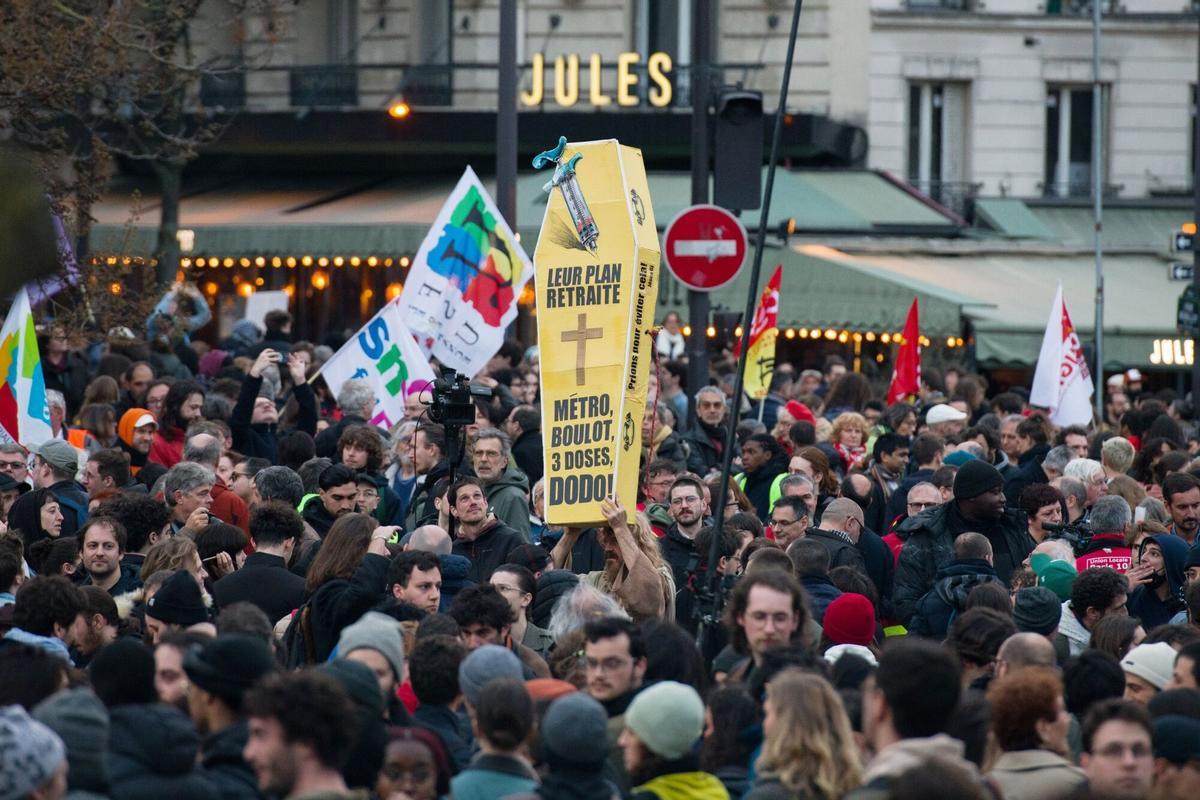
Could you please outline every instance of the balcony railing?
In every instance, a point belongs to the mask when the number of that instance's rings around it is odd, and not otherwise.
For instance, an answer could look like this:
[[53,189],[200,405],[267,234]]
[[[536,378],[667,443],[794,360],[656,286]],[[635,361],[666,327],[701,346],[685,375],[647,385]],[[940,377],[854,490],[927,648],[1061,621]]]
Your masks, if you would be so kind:
[[[1084,180],[1070,181],[1065,183],[1047,182],[1040,185],[1044,197],[1051,198],[1086,198],[1091,196],[1092,190],[1092,184],[1090,180]],[[1101,186],[1102,196],[1106,198],[1117,197],[1124,188],[1124,184],[1110,184],[1106,183]]]
[[200,86],[200,102],[204,108],[223,110],[240,110],[246,106],[246,76],[243,71],[218,71],[202,74]]

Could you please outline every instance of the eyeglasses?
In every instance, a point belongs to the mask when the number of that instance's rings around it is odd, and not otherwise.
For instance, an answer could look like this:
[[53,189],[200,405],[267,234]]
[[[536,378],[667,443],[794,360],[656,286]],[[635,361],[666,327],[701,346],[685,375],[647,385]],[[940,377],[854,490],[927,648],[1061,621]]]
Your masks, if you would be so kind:
[[789,520],[779,520],[772,518],[770,521],[772,526],[776,528],[780,528],[792,525],[800,521],[800,518]]
[[922,510],[939,505],[939,503],[932,501],[928,502],[910,502],[907,504],[910,509]]

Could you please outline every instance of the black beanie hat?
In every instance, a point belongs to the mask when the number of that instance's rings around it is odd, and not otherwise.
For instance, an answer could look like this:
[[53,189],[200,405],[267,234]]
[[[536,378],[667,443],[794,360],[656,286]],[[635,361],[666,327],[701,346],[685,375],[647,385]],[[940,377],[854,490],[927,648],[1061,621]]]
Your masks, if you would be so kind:
[[94,692],[109,709],[120,705],[153,703],[158,701],[155,685],[155,661],[152,652],[139,641],[123,637],[98,651],[91,662],[88,671]]
[[189,626],[208,621],[208,611],[204,603],[200,587],[193,576],[185,570],[180,570],[168,578],[147,603],[146,614],[165,623]]
[[183,660],[183,668],[192,683],[228,703],[235,711],[240,710],[243,694],[265,675],[275,670],[277,665],[269,646],[259,637],[238,633],[227,633],[214,638],[198,649],[189,650]]
[[1062,613],[1061,604],[1054,592],[1044,586],[1025,587],[1016,592],[1013,615],[1018,631],[1047,635],[1059,626]]
[[965,500],[977,497],[994,488],[1003,486],[1004,481],[1000,472],[992,465],[984,461],[976,459],[963,464],[958,470],[955,476],[953,486],[953,495],[956,500]]

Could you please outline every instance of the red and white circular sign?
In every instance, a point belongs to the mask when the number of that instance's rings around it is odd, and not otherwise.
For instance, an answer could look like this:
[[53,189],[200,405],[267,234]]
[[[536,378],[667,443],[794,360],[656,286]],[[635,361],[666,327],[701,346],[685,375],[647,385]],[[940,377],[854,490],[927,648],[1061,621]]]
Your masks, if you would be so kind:
[[678,214],[667,226],[664,235],[663,252],[668,268],[677,279],[690,289],[708,292],[719,288],[730,282],[742,267],[747,251],[747,233],[743,225],[732,213],[717,205],[692,205]]

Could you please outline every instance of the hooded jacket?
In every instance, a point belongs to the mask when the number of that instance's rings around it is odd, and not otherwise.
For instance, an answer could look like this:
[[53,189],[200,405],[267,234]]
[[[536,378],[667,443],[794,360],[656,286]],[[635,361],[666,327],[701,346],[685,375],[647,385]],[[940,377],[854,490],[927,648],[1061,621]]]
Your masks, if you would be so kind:
[[809,606],[813,617],[818,624],[823,624],[824,613],[831,602],[841,596],[842,592],[838,589],[826,575],[801,577],[800,581],[809,600]]
[[1087,649],[1090,643],[1091,632],[1087,629],[1071,609],[1069,600],[1062,603],[1062,607],[1058,635],[1067,641],[1069,655],[1074,656]]
[[470,580],[469,575],[471,564],[470,560],[463,556],[451,554],[438,555],[440,571],[442,582],[439,605],[439,612],[447,613],[456,595],[465,588],[475,585],[474,581]]
[[452,546],[452,553],[469,559],[470,563],[467,576],[472,581],[479,584],[488,582],[493,572],[502,564],[507,563],[510,552],[524,543],[520,535],[497,518],[490,521],[482,532],[472,540],[457,537]]
[[[530,609],[530,619],[532,623],[542,628],[548,628],[554,606],[560,597],[575,588],[580,580],[579,576],[569,570],[562,569],[544,571],[537,579],[534,601]],[[445,582],[443,577],[443,598],[445,590]]]
[[217,800],[217,790],[195,765],[200,740],[189,719],[174,707],[161,704],[132,704],[110,709],[110,734],[108,748],[108,759],[110,774],[110,793],[112,800]]
[[729,800],[729,795],[725,787],[717,777],[707,772],[690,771],[688,772],[676,772],[658,776],[634,788],[631,794],[632,800]]
[[914,613],[907,627],[909,634],[940,639],[945,637],[954,616],[964,611],[969,594],[976,586],[999,581],[995,571],[987,561],[982,559],[955,560],[938,570],[934,587],[919,600]]
[[529,479],[510,462],[503,474],[495,481],[484,486],[489,505],[497,519],[519,534],[523,542],[528,543],[530,539],[529,496]]
[[[1002,539],[1011,561],[1018,565],[1036,546],[1028,533],[1025,513],[1007,508],[1002,517],[991,524],[988,530],[981,530],[979,525],[963,518],[957,509],[957,502],[953,500],[904,521],[899,527],[907,536],[895,573],[893,603],[895,616],[901,624],[907,624],[915,611],[917,603],[933,586],[939,569],[953,560],[953,541],[959,534],[976,530],[991,539]],[[1003,564],[998,557],[993,565],[1000,580],[1007,583],[1011,575],[1013,564]],[[997,553],[1002,549],[992,545]]]
[[1174,615],[1186,607],[1183,596],[1186,586],[1184,571],[1188,555],[1188,545],[1182,538],[1169,534],[1157,534],[1150,537],[1159,546],[1163,555],[1165,574],[1168,590],[1166,601],[1161,600],[1155,590],[1146,584],[1139,585],[1129,595],[1127,604],[1128,614],[1140,618],[1146,630],[1159,625],[1169,623]]

